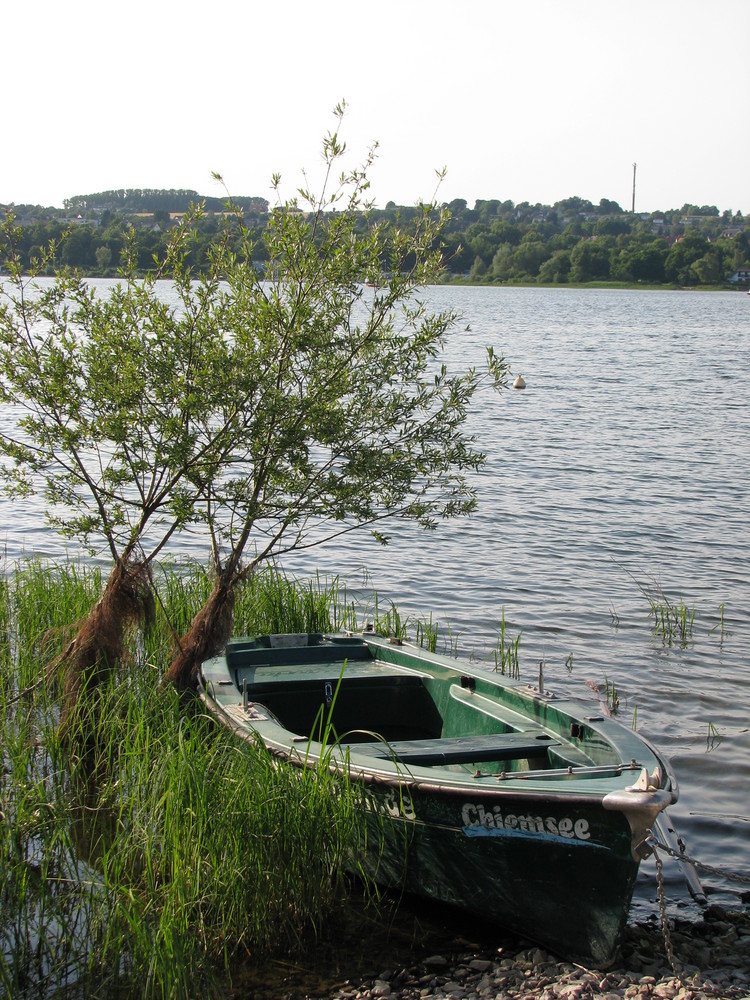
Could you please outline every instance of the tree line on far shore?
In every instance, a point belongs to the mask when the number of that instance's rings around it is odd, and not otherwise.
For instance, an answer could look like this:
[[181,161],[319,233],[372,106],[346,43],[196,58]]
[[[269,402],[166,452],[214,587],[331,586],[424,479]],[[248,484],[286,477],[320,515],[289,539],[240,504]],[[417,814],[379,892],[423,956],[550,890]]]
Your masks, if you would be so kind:
[[[593,282],[664,284],[679,286],[720,285],[750,265],[750,222],[740,212],[720,211],[714,206],[683,205],[680,209],[644,214],[624,211],[617,203],[603,198],[597,206],[576,196],[550,206],[494,200],[477,201],[472,209],[463,198],[446,204],[451,219],[440,234],[444,263],[443,280],[488,284],[575,284]],[[227,206],[218,198],[203,198],[193,191],[161,191],[123,190],[66,199],[64,211],[30,206],[10,207],[23,231],[19,250],[30,266],[52,239],[61,243],[60,261],[93,276],[116,275],[130,233],[134,229],[137,266],[145,272],[154,268],[154,258],[162,258],[172,230],[192,204],[202,203],[205,210],[190,254],[192,266],[201,271],[208,263],[208,248],[217,240],[224,224]],[[258,268],[265,266],[260,237],[274,211],[263,198],[231,199],[244,213],[245,223],[258,245]],[[408,229],[419,215],[419,208],[400,207],[390,201],[384,209],[370,209],[369,220]]]

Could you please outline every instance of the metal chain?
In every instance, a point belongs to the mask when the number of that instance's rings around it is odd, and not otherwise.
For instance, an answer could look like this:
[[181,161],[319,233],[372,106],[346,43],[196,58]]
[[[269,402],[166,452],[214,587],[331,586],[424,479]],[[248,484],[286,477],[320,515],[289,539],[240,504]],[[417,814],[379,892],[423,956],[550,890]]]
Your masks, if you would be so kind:
[[680,845],[681,849],[679,853],[657,839],[652,833],[647,842],[654,852],[657,847],[675,859],[692,865],[704,871],[730,881],[734,881],[743,884],[750,884],[750,877],[740,875],[737,873],[731,872],[703,863],[688,855],[685,851],[681,840],[677,841]]
[[[663,864],[658,852],[657,847],[664,850],[674,858],[696,865],[700,864],[687,856],[681,844],[682,853],[679,854],[669,847],[656,840],[652,832],[647,842],[653,853],[656,869],[657,898],[660,915],[660,925],[665,945],[665,950],[669,964],[674,976],[682,987],[686,986],[686,982],[678,970],[674,955],[674,948],[668,922]],[[691,987],[699,989],[704,995],[728,1000],[733,997],[744,998],[748,995],[734,987],[725,988],[720,994],[716,988],[705,983],[699,983],[700,974],[696,973],[688,982]],[[729,877],[719,870],[713,869],[709,866],[701,865],[704,869]],[[739,876],[735,877],[741,881],[749,881]]]
[[660,913],[660,924],[668,961],[675,977],[681,982],[681,977],[675,962],[673,944],[669,928],[668,921],[664,883],[663,866],[662,862],[652,838],[650,845],[652,849],[656,867],[656,880],[658,905]]

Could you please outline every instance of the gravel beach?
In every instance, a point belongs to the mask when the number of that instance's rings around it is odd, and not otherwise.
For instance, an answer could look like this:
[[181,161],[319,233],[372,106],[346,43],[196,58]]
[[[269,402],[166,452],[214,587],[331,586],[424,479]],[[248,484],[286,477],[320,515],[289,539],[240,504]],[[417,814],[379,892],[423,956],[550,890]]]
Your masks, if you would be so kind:
[[750,1000],[750,913],[713,906],[707,908],[699,921],[669,920],[669,935],[674,958],[674,969],[670,964],[664,937],[658,921],[628,925],[619,958],[613,967],[602,971],[560,961],[536,946],[528,946],[518,950],[504,946],[493,950],[457,942],[455,948],[415,959],[415,963],[382,970],[366,980],[347,982],[326,995],[334,1000],[362,1000],[375,997],[396,1000],[421,1000],[447,998],[454,1000],[479,1000],[522,997],[531,1000],[645,1000],[650,997],[665,1000],[702,1000],[707,997],[728,1000]]

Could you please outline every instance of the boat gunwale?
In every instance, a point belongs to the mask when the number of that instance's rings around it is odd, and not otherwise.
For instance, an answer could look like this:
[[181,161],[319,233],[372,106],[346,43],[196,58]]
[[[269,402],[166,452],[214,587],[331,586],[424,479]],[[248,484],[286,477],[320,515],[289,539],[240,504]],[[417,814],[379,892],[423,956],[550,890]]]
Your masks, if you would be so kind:
[[[397,641],[367,633],[347,633],[311,633],[306,636],[316,638],[316,643],[297,648],[320,648],[320,644],[329,643],[332,655],[329,663],[340,671],[347,658],[342,661],[336,658],[343,644],[350,643],[391,654],[395,657],[405,656],[416,661],[414,665],[391,661],[373,654],[372,666],[395,668],[397,673],[404,676],[414,675],[432,677],[429,667],[446,670],[457,678],[468,677],[494,688],[513,692],[530,705],[539,704],[572,721],[585,723],[595,734],[607,742],[619,756],[615,763],[584,765],[568,765],[536,771],[509,771],[475,776],[467,773],[465,778],[454,772],[449,772],[454,781],[437,784],[448,789],[478,787],[474,782],[483,781],[483,795],[490,791],[483,779],[502,782],[506,787],[512,783],[538,780],[545,785],[561,777],[586,778],[593,768],[601,767],[639,770],[647,765],[622,750],[633,747],[646,749],[653,759],[647,764],[650,769],[655,761],[662,771],[662,788],[671,792],[671,802],[677,801],[679,794],[677,779],[669,763],[647,738],[631,731],[616,719],[599,714],[585,715],[586,704],[570,698],[559,698],[552,692],[542,692],[502,675],[496,676],[480,665],[455,660],[439,653],[433,653],[402,640]],[[404,774],[418,773],[416,780],[422,786],[421,774],[433,776],[441,767],[434,765],[404,765],[384,757],[370,759],[379,761],[378,765],[360,764],[355,744],[347,744],[356,759],[357,771],[379,773],[384,771],[383,765],[396,765],[394,774],[389,766],[386,772],[395,785],[404,784]],[[295,752],[293,744],[295,734],[273,719],[272,713],[260,702],[270,722],[277,722],[279,733],[274,740],[274,752],[292,759]],[[271,636],[234,638],[227,644],[248,645],[250,652],[273,654],[275,648],[261,644]],[[206,662],[221,664],[231,679],[230,689],[242,696],[236,681],[242,668],[235,665],[230,667],[226,651]],[[246,725],[264,739],[269,738],[249,719]],[[296,737],[308,746],[307,758],[316,741]],[[212,699],[218,707],[223,707],[221,700],[214,695]],[[251,665],[250,669],[264,669],[267,664]],[[203,687],[209,682],[201,669]],[[585,797],[597,798],[592,788]],[[289,734],[289,739],[279,738],[281,733]],[[313,754],[312,759],[317,760],[322,754]],[[486,696],[480,691],[476,691],[479,698]],[[518,709],[508,709],[522,716]],[[527,721],[534,721],[530,714]]]
[[[212,709],[226,721],[236,735],[249,745],[262,745],[274,758],[299,768],[313,768],[323,762],[330,774],[348,774],[352,780],[377,787],[397,788],[403,791],[465,797],[496,801],[523,799],[524,803],[557,801],[587,807],[602,805],[607,796],[613,793],[633,795],[625,801],[636,810],[647,802],[663,802],[662,809],[678,800],[673,788],[641,791],[629,787],[599,788],[591,773],[597,771],[641,773],[643,766],[637,762],[532,771],[506,772],[499,774],[464,775],[425,765],[408,766],[385,758],[369,758],[373,765],[352,761],[350,753],[334,753],[343,746],[349,751],[352,745],[332,743],[327,747],[308,739],[303,753],[289,741],[273,740],[252,724],[253,720],[240,717],[227,706],[218,701],[204,688],[200,698],[212,715]],[[578,787],[573,790],[561,786],[560,779],[575,780],[580,772],[580,779],[591,781],[593,786],[585,791]],[[451,774],[449,780],[435,780],[436,770]],[[536,780],[547,787],[529,785]],[[242,706],[232,706],[242,712]]]

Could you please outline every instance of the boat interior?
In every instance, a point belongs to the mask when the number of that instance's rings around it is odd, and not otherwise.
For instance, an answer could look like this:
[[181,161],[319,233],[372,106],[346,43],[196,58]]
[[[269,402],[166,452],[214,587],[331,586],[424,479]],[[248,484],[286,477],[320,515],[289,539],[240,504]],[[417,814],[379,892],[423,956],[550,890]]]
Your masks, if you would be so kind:
[[235,642],[227,648],[227,661],[234,683],[246,702],[263,706],[298,742],[310,740],[341,743],[351,747],[351,752],[411,765],[472,768],[478,765],[487,773],[583,766],[612,761],[596,760],[582,748],[582,732],[558,733],[503,701],[503,688],[489,676],[486,684],[472,676],[437,666],[434,670],[418,657],[408,665],[409,656],[399,653],[399,664],[373,656],[368,646],[355,639],[349,642],[341,638],[335,651],[329,645],[291,646],[281,650],[275,647],[272,656],[256,643]]

